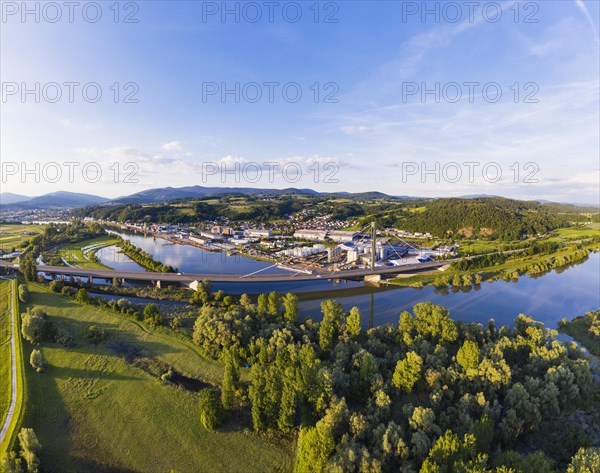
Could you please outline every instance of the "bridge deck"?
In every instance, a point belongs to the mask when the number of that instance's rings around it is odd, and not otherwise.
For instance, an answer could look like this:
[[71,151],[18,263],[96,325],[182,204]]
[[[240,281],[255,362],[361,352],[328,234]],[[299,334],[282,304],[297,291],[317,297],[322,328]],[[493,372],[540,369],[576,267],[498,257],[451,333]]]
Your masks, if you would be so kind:
[[[38,271],[50,274],[61,274],[67,276],[74,276],[110,279],[115,278],[123,278],[127,280],[144,281],[176,282],[187,284],[195,281],[209,280],[215,282],[269,282],[302,281],[335,278],[344,279],[361,278],[368,275],[377,274],[381,275],[405,273],[437,268],[449,263],[449,261],[433,261],[429,262],[390,267],[375,268],[373,271],[369,269],[360,269],[331,272],[315,270],[312,274],[299,273],[265,274],[260,273],[251,275],[229,274],[186,274],[165,273],[88,269],[84,268],[41,265],[37,267]],[[0,262],[1,267],[19,268],[14,263]]]

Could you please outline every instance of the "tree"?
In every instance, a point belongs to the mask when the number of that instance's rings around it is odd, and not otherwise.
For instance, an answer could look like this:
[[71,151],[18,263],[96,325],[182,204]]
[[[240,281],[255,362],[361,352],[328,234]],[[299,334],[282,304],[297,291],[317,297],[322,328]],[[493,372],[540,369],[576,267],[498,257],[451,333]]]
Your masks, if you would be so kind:
[[273,291],[268,294],[268,312],[270,316],[275,317],[279,316],[281,308],[281,297],[277,292]]
[[572,459],[567,469],[567,473],[595,473],[600,471],[600,448],[580,448]]
[[324,417],[319,420],[314,427],[303,427],[300,432],[298,443],[298,450],[296,468],[296,473],[324,473],[328,471],[327,466],[328,461],[335,449],[336,445],[336,430],[340,424],[347,420],[348,414],[345,400],[334,401],[333,400]]
[[31,313],[25,313],[22,318],[21,326],[21,330],[23,337],[31,343],[37,345],[43,340],[44,336],[44,328],[46,323],[45,319],[39,316],[35,315]]
[[286,293],[282,300],[284,307],[284,317],[288,322],[292,323],[296,321],[299,309],[298,304],[298,300],[296,295],[292,293]]
[[6,455],[2,458],[0,462],[0,471],[3,471],[5,473],[25,473],[22,464],[22,459],[13,451]]
[[29,428],[22,428],[18,436],[20,447],[20,456],[24,459],[27,466],[27,473],[38,473],[40,466],[40,456],[42,448],[33,429]]
[[331,300],[326,300],[321,303],[321,307],[323,315],[323,319],[319,328],[319,344],[323,350],[328,350],[332,346],[334,337],[336,335],[340,325],[343,312],[342,306],[338,302]]
[[277,422],[277,425],[280,430],[284,432],[290,432],[294,426],[296,414],[297,390],[294,377],[294,370],[290,367],[285,370],[283,377],[279,415]]
[[30,356],[30,363],[37,373],[41,373],[45,371],[46,365],[44,361],[43,356],[40,350],[33,349]]
[[144,321],[150,325],[154,327],[159,326],[163,324],[163,317],[155,304],[147,304],[144,309],[143,316],[144,314]]
[[222,406],[217,392],[210,388],[204,388],[199,393],[199,399],[200,421],[205,428],[212,431],[216,430],[219,426],[222,420]]
[[422,359],[416,352],[412,351],[407,353],[406,358],[397,362],[395,370],[393,374],[392,381],[395,386],[408,392],[412,391],[413,387],[420,377],[422,366]]
[[266,382],[265,369],[258,364],[254,364],[251,369],[251,384],[249,388],[249,396],[251,403],[251,411],[253,427],[255,431],[263,430],[266,426],[265,419],[263,413],[266,402],[266,395],[265,391],[266,387]]
[[19,267],[19,269],[24,276],[28,281],[35,281],[37,277],[37,271],[36,262],[34,257],[28,254],[28,255],[21,257]]
[[533,473],[544,472],[553,473],[554,471],[553,467],[554,461],[546,456],[543,452],[539,451],[534,452],[526,456],[511,450],[500,453],[495,459],[494,463],[498,468],[499,471],[506,471],[499,468],[503,467],[511,472],[513,471],[521,473]]
[[494,421],[489,415],[485,414],[480,419],[474,422],[472,432],[475,435],[477,451],[484,453],[489,452],[494,438]]
[[436,305],[430,302],[425,302],[416,304],[413,309],[415,316],[415,327],[418,333],[422,336],[430,339],[435,343],[439,342],[443,343],[456,341],[458,334],[455,322],[449,317],[449,313],[447,309],[441,306]]
[[233,348],[225,352],[224,357],[224,372],[221,389],[221,400],[224,410],[230,410],[234,408],[236,390],[239,388],[239,382],[240,378],[238,362]]
[[399,332],[398,341],[399,343],[402,342],[406,344],[407,346],[411,346],[413,342],[412,332],[415,326],[414,319],[410,313],[404,310],[400,315],[398,327]]
[[240,304],[244,309],[248,310],[251,308],[252,304],[250,297],[246,294],[242,294],[240,297]]
[[352,307],[349,314],[346,318],[346,330],[348,334],[351,338],[355,338],[359,336],[361,331],[361,315],[360,311],[358,307]]
[[478,366],[480,353],[478,345],[474,341],[467,340],[459,349],[456,357],[457,361],[462,368],[464,372],[474,369]]
[[458,471],[466,471],[466,466],[469,465],[469,471],[484,471],[487,462],[487,458],[477,458],[483,464],[475,466],[472,462],[476,454],[475,445],[475,435],[466,433],[462,439],[451,430],[447,430],[444,435],[438,438],[429,452],[428,456],[421,468],[421,473],[452,473]]
[[258,296],[257,303],[257,310],[259,314],[264,315],[268,313],[268,298],[267,294],[261,294]]

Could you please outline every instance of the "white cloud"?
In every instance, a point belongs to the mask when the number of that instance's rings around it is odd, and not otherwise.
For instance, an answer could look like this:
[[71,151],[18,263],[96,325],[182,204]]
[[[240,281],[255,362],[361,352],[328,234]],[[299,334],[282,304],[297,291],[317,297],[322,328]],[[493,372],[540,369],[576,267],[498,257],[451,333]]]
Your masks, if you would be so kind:
[[161,149],[165,151],[181,151],[183,148],[183,143],[180,141],[172,141],[162,145]]

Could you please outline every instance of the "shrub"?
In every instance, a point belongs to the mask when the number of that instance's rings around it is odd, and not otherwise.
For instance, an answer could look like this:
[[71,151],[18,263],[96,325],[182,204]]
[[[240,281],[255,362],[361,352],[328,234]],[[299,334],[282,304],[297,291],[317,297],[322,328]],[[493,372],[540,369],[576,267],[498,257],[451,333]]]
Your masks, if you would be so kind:
[[73,297],[75,293],[75,289],[73,287],[67,286],[63,286],[61,290],[61,293],[64,295],[71,297]]
[[147,304],[144,310],[144,321],[151,326],[155,327],[163,324],[163,317],[155,304]]
[[88,327],[87,332],[85,336],[90,342],[96,345],[104,341],[105,337],[105,331],[101,327],[93,326]]
[[90,302],[90,298],[89,294],[87,290],[83,288],[82,288],[77,291],[76,298],[77,301],[82,303],[86,303]]
[[29,294],[27,286],[23,284],[20,284],[18,288],[18,295],[20,302],[25,303],[27,303],[29,299]]
[[42,354],[40,350],[35,349],[31,351],[30,359],[30,363],[37,373],[41,373],[45,371],[46,367],[46,363],[45,362]]
[[20,453],[21,457],[25,460],[28,472],[38,472],[40,468],[40,456],[42,451],[42,447],[33,429],[29,428],[22,428],[18,436],[19,443],[21,448]]
[[64,283],[60,280],[54,280],[50,282],[49,287],[53,292],[57,293],[61,292],[64,286]]

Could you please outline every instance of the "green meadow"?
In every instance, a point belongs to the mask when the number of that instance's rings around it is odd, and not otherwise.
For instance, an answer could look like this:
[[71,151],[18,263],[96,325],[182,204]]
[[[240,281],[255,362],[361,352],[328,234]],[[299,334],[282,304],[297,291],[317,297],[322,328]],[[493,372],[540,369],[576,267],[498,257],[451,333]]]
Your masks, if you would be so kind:
[[74,244],[66,245],[60,248],[59,252],[59,256],[70,265],[90,269],[109,269],[108,267],[95,261],[93,257],[98,249],[115,244],[117,240],[115,238],[108,236],[104,236],[96,238],[85,240]]
[[[28,401],[24,426],[33,427],[44,449],[44,467],[49,471],[72,472],[90,471],[101,472],[168,472],[172,469],[181,473],[222,471],[233,472],[259,471],[272,472],[292,470],[294,452],[290,448],[252,433],[249,428],[250,422],[241,415],[231,419],[216,433],[203,428],[198,419],[198,401],[196,392],[161,381],[159,373],[169,367],[203,385],[219,385],[222,375],[221,365],[202,357],[188,341],[180,339],[165,329],[152,332],[136,322],[109,311],[77,303],[61,295],[51,293],[40,285],[30,284],[30,305],[43,306],[54,325],[74,337],[75,347],[67,348],[55,343],[42,343],[41,349],[48,366],[46,373],[38,374],[27,364]],[[105,330],[106,340],[97,346],[90,343],[84,335],[92,324]],[[32,345],[25,342],[25,360],[29,359]]]
[[10,370],[11,362],[11,353],[9,340],[10,338],[10,321],[9,288],[10,282],[6,280],[0,280],[0,381],[0,425],[2,424],[6,415],[10,401],[11,374]]

